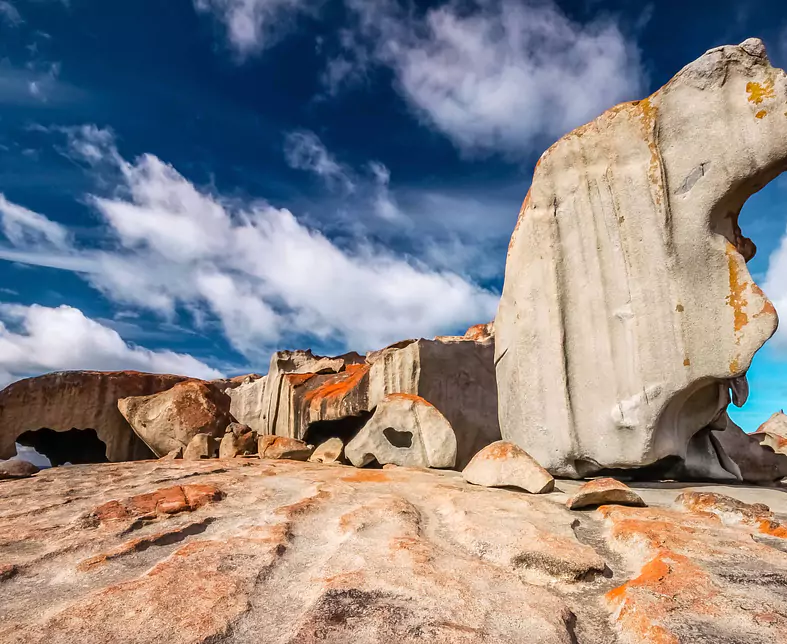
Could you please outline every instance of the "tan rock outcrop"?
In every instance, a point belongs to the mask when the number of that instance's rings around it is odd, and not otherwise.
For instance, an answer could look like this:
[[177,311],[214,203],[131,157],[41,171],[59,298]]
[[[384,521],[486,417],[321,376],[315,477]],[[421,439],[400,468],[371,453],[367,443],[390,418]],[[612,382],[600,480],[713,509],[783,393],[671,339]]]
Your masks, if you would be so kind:
[[332,437],[318,446],[316,448],[308,460],[311,462],[322,463],[342,463],[344,452],[344,445],[341,439],[337,437]]
[[196,434],[204,433],[219,439],[224,435],[225,429],[231,421],[229,396],[206,382],[194,380],[188,380],[177,384],[167,391],[147,396],[126,397],[118,401],[118,408],[135,432],[157,456],[162,456],[179,447],[185,448]]
[[566,505],[571,511],[589,507],[612,504],[617,505],[644,506],[645,504],[641,497],[633,490],[623,483],[614,479],[606,477],[592,480],[584,484],[572,497],[567,500]]
[[462,472],[464,479],[473,484],[491,487],[514,486],[534,494],[539,494],[551,492],[555,485],[553,477],[522,449],[514,444],[504,441],[498,441],[486,447],[476,454]]
[[435,406],[420,397],[410,394],[395,393],[385,396],[377,405],[373,416],[347,445],[345,449],[345,456],[355,467],[362,467],[375,460],[382,465],[391,463],[402,466],[443,468],[454,467],[456,460],[456,439],[451,425]]
[[213,458],[218,455],[218,441],[212,435],[205,433],[196,433],[190,440],[183,451],[182,460],[192,461]]
[[[0,391],[0,459],[10,458],[16,453],[14,443],[22,434],[47,428],[56,432],[67,432],[71,430],[94,430],[98,439],[105,444],[106,459],[113,462],[151,458],[151,452],[137,436],[118,410],[118,400],[125,397],[154,394],[168,389],[187,378],[183,376],[152,374],[129,371],[113,372],[74,371],[52,373],[15,382]],[[44,454],[47,449],[39,446],[38,451]],[[66,457],[59,462],[65,462],[72,459]]]
[[[405,468],[363,470],[301,462],[256,459],[219,461],[156,461],[55,468],[30,479],[0,483],[0,643],[43,644],[166,642],[176,644],[313,643],[490,644],[571,644],[719,642],[785,642],[787,599],[782,591],[787,572],[786,539],[760,532],[760,526],[742,521],[726,523],[703,508],[672,507],[677,491],[652,484],[640,492],[650,508],[611,506],[579,515],[566,509],[562,501],[579,486],[571,481],[560,481],[563,492],[537,496],[469,485],[456,473]],[[782,490],[719,485],[713,489],[750,505],[752,496],[769,505],[776,518],[787,513],[787,497]]]
[[[634,468],[685,459],[692,439],[726,410],[732,389],[735,404],[745,402],[745,375],[754,354],[777,329],[775,308],[755,284],[745,264],[756,250],[738,226],[738,215],[746,199],[784,170],[787,158],[787,75],[771,66],[762,43],[752,38],[738,46],[717,47],[682,69],[667,85],[646,99],[619,105],[562,138],[541,156],[510,243],[502,297],[494,325],[500,420],[503,438],[519,444],[556,476],[581,477],[603,469]],[[694,449],[726,469],[714,446],[708,443]],[[702,470],[713,469],[703,460]]]
[[225,390],[230,398],[230,413],[236,421],[251,427],[254,432],[265,433],[265,426],[263,418],[263,402],[267,376],[263,377],[246,381],[236,387]]
[[[783,455],[787,455],[787,415],[782,411],[773,414],[765,423],[760,426],[752,436],[754,439],[758,440],[761,445],[766,446],[778,454]],[[787,472],[781,476],[787,477]]]
[[0,480],[26,478],[32,476],[40,471],[38,467],[33,464],[23,460],[14,459],[0,462]]
[[224,435],[221,439],[219,447],[219,458],[231,458],[241,455],[255,453],[257,448],[257,436],[249,426],[241,423],[233,422],[228,425]]
[[264,459],[284,459],[298,461],[304,461],[308,460],[314,450],[314,446],[308,445],[304,442],[299,440],[287,437],[270,435],[263,435],[258,438],[258,450],[259,458]]

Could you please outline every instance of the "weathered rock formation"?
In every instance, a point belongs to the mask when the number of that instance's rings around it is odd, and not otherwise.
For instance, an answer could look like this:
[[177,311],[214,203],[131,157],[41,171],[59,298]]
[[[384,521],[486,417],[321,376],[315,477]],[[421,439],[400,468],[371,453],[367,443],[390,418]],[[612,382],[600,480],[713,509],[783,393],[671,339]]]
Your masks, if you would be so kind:
[[179,447],[185,448],[195,435],[202,433],[220,439],[231,421],[229,396],[209,383],[196,380],[188,380],[177,384],[168,390],[148,396],[127,397],[117,401],[118,408],[135,432],[158,457],[162,456]]
[[[191,461],[207,459],[210,459],[218,456],[218,442],[211,434],[205,433],[197,433],[191,437],[188,443],[183,450],[182,456],[183,460]],[[167,455],[172,454],[170,451]]]
[[478,452],[462,472],[463,478],[473,484],[491,487],[516,487],[534,494],[550,493],[555,487],[554,478],[529,455],[519,447],[506,441],[496,441]]
[[660,489],[653,484],[637,489],[649,507],[606,506],[578,514],[563,505],[579,484],[561,480],[562,492],[534,495],[468,485],[457,473],[402,468],[371,470],[288,461],[234,459],[226,461],[154,461],[55,468],[25,480],[0,482],[0,642],[19,644],[68,644],[83,642],[200,644],[206,642],[287,644],[480,643],[599,644],[718,642],[787,642],[785,522],[787,497],[782,490],[736,487]]
[[[152,374],[129,371],[114,372],[74,371],[53,373],[16,382],[0,391],[0,459],[11,458],[15,453],[15,441],[32,446],[39,452],[49,457],[53,464],[72,462],[86,462],[79,457],[84,451],[101,452],[94,460],[125,461],[152,457],[151,452],[133,431],[118,409],[118,400],[130,396],[144,396],[163,391],[186,379],[182,376]],[[58,435],[63,432],[70,432],[67,440],[58,441]],[[82,445],[91,438],[95,445]],[[50,431],[40,433],[43,428]]]
[[332,437],[318,446],[316,448],[308,460],[312,462],[321,463],[342,463],[344,454],[344,445],[341,439],[337,437]]
[[[773,414],[765,423],[763,423],[752,436],[762,444],[760,445],[766,446],[775,452],[782,455],[787,455],[787,415],[782,411]],[[784,476],[787,476],[787,472]]]
[[233,422],[228,425],[225,431],[225,435],[221,439],[219,449],[219,458],[230,458],[248,453],[252,453],[256,452],[257,446],[257,437],[250,427],[244,424]]
[[335,436],[347,442],[361,430],[378,404],[390,393],[412,394],[427,400],[447,418],[455,432],[458,467],[464,466],[477,451],[500,437],[498,424],[494,364],[493,331],[490,323],[471,328],[465,337],[443,337],[432,340],[406,340],[362,357],[354,353],[332,358],[316,356],[308,351],[284,351],[273,354],[268,376],[226,391],[232,400],[231,413],[238,421],[249,425],[259,433],[302,439],[317,444]]
[[754,354],[775,331],[778,319],[773,306],[753,281],[745,265],[756,250],[738,226],[738,215],[746,199],[787,168],[787,74],[770,66],[763,44],[754,38],[739,45],[714,48],[679,72],[668,84],[647,99],[620,105],[565,136],[542,155],[513,233],[508,254],[503,293],[494,326],[502,437],[518,444],[554,474],[578,478],[604,469],[673,467],[678,459],[704,473],[729,469],[729,460],[705,429],[717,421],[729,403],[743,404],[747,390],[745,375]]
[[411,467],[449,468],[455,466],[457,443],[452,426],[434,405],[420,397],[410,394],[395,393],[387,395],[377,405],[373,416],[345,448],[345,456],[355,467],[362,467],[376,460],[380,464],[392,464]]
[[463,468],[478,451],[501,437],[497,417],[496,387],[494,365],[494,345],[490,340],[479,341],[462,337],[443,337],[432,340],[417,340],[397,344],[368,356],[367,361],[371,363],[369,390],[369,406],[374,407],[387,395],[393,393],[405,393],[419,396],[434,405],[448,420],[455,432],[457,444],[456,467]]

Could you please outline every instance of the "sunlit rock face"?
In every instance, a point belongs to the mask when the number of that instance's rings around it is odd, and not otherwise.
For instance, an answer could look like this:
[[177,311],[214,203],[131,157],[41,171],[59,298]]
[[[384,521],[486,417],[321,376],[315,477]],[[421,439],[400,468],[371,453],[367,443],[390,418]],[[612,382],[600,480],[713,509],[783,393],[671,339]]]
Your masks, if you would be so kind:
[[[745,265],[756,249],[738,227],[738,215],[747,198],[785,170],[787,159],[787,75],[771,66],[761,41],[750,39],[740,45],[714,48],[679,72],[667,85],[645,100],[619,105],[558,141],[540,159],[510,243],[502,298],[495,324],[500,423],[503,437],[522,446],[552,473],[577,478],[605,469],[634,468],[684,459],[692,436],[718,421],[730,400],[730,387],[739,405],[746,399],[745,375],[754,354],[777,329],[775,308],[756,285]],[[725,468],[726,457],[710,444],[691,448]]]

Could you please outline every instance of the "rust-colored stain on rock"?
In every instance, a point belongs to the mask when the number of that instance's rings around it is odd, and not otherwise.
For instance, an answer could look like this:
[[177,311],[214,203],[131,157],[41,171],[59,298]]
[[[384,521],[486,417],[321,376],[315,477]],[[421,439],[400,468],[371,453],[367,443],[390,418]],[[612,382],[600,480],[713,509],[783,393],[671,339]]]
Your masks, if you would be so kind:
[[759,110],[755,115],[756,118],[758,119],[762,119],[767,115],[767,111],[765,110]]
[[356,471],[348,475],[341,477],[341,480],[347,482],[386,482],[390,481],[390,477],[384,472],[380,470],[370,469],[357,469]]
[[223,493],[215,486],[203,484],[193,484],[160,489],[151,493],[133,496],[123,500],[114,500],[101,505],[94,510],[92,514],[100,523],[116,520],[123,520],[140,517],[148,517],[152,518],[158,515],[165,515],[174,514],[186,511],[193,511],[206,504],[223,499]]

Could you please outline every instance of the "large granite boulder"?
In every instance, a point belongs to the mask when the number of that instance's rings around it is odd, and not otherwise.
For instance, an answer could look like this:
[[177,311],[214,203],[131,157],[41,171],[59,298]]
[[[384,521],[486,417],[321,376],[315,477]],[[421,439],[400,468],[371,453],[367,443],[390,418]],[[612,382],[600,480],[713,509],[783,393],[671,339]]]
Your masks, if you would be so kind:
[[180,447],[185,449],[197,434],[206,434],[217,439],[221,438],[232,419],[230,415],[230,398],[226,393],[204,381],[188,380],[178,384],[166,391],[148,396],[127,397],[118,401],[118,408],[135,432],[159,458]]
[[[137,436],[118,409],[118,400],[125,397],[151,395],[168,389],[187,378],[182,376],[153,374],[130,371],[112,372],[72,371],[52,373],[15,382],[0,391],[0,459],[10,458],[16,454],[14,445],[18,438],[27,432],[37,432],[44,429],[60,433],[75,430],[94,430],[96,438],[105,444],[105,458],[113,462],[153,458],[151,452]],[[38,451],[45,454],[50,448],[64,453],[51,455],[52,462],[80,462],[78,455],[70,452],[79,451],[79,444],[73,440],[71,446],[58,445],[53,441],[36,442],[35,436],[28,436]]]
[[729,486],[686,488],[676,508],[673,504],[679,491],[654,484],[636,490],[649,507],[606,506],[578,514],[563,505],[580,486],[574,481],[560,481],[561,492],[535,496],[468,484],[456,473],[404,468],[368,470],[281,460],[155,461],[56,468],[30,479],[0,482],[0,642],[19,644],[71,644],[75,642],[203,644],[271,643],[438,644],[572,644],[784,642],[787,632],[785,491]]
[[[746,199],[787,167],[787,75],[771,66],[762,43],[753,38],[737,46],[717,47],[683,69],[650,98],[614,107],[590,123],[566,135],[541,156],[509,246],[502,297],[495,321],[495,345],[502,437],[518,444],[554,474],[576,478],[606,469],[674,466],[674,460],[685,460],[693,437],[717,420],[730,402],[730,388],[737,404],[745,402],[745,375],[754,354],[776,330],[777,314],[745,266],[756,250],[738,226],[738,215]],[[692,448],[702,471],[726,470],[726,459],[708,440]]]
[[250,379],[233,388],[229,388],[225,391],[229,396],[231,401],[230,408],[230,413],[238,422],[248,426],[257,433],[263,433],[264,428],[263,417],[263,400],[267,379],[267,375],[257,379]]

